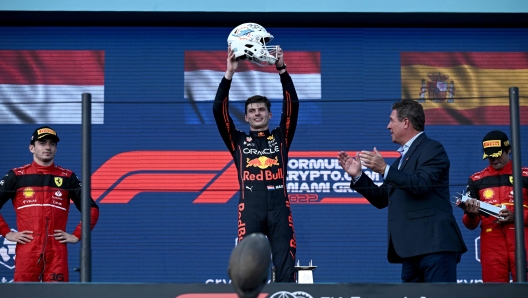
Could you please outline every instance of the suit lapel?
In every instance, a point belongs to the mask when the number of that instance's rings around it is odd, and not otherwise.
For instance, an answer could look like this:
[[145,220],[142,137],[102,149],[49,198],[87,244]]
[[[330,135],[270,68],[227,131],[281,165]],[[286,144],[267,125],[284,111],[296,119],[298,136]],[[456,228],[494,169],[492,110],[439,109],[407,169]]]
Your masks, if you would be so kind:
[[[418,137],[417,137],[411,145],[409,149],[404,156],[399,158],[393,163],[391,167],[398,168],[399,162],[401,158],[405,158],[404,159],[399,170],[402,171],[404,168],[407,162],[426,136],[425,137],[425,133],[423,133]],[[386,184],[389,189],[388,188],[389,197],[395,189],[396,188],[389,184]]]
[[426,136],[425,137],[425,133],[422,133],[421,135],[417,137],[411,145],[409,149],[403,157],[404,159],[402,162],[400,169],[401,170],[403,170],[408,161],[414,152],[418,147]]

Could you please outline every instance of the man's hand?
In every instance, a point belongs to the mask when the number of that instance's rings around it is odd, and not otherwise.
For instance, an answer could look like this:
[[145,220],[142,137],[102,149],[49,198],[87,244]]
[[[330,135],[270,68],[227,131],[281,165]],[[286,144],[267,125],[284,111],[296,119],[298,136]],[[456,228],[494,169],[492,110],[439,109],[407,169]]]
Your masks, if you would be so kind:
[[514,222],[514,214],[511,210],[507,209],[502,209],[501,211],[500,209],[499,216],[503,217],[502,218],[502,219],[497,220],[502,223],[507,223]]
[[352,178],[360,176],[362,173],[361,166],[361,162],[359,158],[359,152],[356,153],[356,158],[352,157],[347,153],[343,151],[342,151],[340,152],[339,152],[337,157],[339,162],[341,166]]
[[225,76],[226,79],[231,80],[238,67],[238,63],[239,63],[238,59],[235,58],[235,54],[233,50],[229,47],[228,48],[227,67],[227,68]]
[[464,208],[463,208],[466,213],[473,217],[479,215],[479,213],[480,201],[476,199],[468,199],[464,204]]
[[73,244],[78,242],[80,240],[75,236],[73,235],[68,233],[61,230],[54,230],[54,235],[53,233],[54,238],[60,242],[61,243],[71,243]]
[[30,242],[34,239],[34,237],[30,235],[34,233],[31,231],[25,230],[27,231],[16,232],[12,231],[6,234],[5,238],[10,241],[22,244],[26,244]]
[[374,147],[373,151],[362,151],[359,155],[362,164],[374,171],[383,175],[387,166],[383,158],[376,148]]
[[[279,47],[281,46],[277,46],[277,58],[278,58],[275,64],[276,67],[280,67],[284,66],[284,59],[283,50]],[[282,73],[286,70],[281,70],[280,73]]]

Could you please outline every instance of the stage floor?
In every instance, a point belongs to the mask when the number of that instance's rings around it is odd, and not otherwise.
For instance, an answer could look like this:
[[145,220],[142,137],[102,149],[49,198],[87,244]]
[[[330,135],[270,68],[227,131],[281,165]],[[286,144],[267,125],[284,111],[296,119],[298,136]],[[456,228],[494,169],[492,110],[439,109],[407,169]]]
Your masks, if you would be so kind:
[[[474,297],[483,298],[488,297],[492,298],[503,297],[528,297],[528,283],[500,284],[380,284],[370,283],[365,284],[269,284],[265,286],[259,298],[383,298],[388,297],[409,298],[463,298]],[[64,297],[87,298],[114,298],[118,297],[137,298],[237,298],[231,285],[219,284],[155,284],[121,283],[117,284],[99,283],[66,283],[62,284],[40,283],[5,283],[0,285],[1,297],[25,297],[56,298]]]

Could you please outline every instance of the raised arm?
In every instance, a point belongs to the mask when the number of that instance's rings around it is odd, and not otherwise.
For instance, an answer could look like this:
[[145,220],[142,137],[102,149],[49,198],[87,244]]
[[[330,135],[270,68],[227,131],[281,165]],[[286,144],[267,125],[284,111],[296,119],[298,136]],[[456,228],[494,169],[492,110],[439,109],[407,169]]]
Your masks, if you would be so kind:
[[279,70],[280,78],[283,90],[283,103],[280,127],[284,134],[287,148],[289,148],[294,136],[297,124],[299,109],[299,100],[292,79],[286,70],[286,68],[282,69],[286,64],[284,62],[283,51],[279,46],[278,51],[278,59],[276,63],[276,68]]
[[236,150],[235,141],[235,125],[229,113],[229,91],[231,86],[232,78],[238,67],[238,62],[234,57],[234,53],[229,47],[228,51],[227,64],[227,70],[219,85],[213,105],[213,114],[220,134],[224,142],[231,153],[232,153]]

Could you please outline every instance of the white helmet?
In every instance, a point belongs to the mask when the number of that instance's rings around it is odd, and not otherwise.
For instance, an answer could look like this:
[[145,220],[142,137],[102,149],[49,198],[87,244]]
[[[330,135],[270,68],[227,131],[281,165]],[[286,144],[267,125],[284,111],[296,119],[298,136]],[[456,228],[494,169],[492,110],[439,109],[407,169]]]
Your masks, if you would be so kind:
[[272,40],[273,36],[267,32],[265,28],[258,24],[254,23],[244,23],[233,29],[229,35],[227,40],[228,44],[235,53],[235,58],[246,60],[259,65],[273,65],[277,60],[277,50],[278,46],[266,46],[266,44]]

